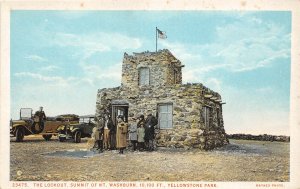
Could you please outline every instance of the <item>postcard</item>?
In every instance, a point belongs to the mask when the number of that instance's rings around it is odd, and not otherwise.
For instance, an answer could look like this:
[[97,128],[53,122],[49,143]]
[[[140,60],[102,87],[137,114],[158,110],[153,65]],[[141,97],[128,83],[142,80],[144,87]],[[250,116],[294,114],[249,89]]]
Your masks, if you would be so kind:
[[299,177],[299,69],[299,1],[189,1],[108,1],[60,1],[36,2],[14,1],[1,2],[1,115],[1,188],[273,188],[296,188],[300,186]]

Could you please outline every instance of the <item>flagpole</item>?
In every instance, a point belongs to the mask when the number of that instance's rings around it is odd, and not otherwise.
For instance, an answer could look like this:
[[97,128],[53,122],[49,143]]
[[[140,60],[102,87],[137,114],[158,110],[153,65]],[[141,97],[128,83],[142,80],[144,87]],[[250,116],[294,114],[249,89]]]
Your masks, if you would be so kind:
[[157,26],[156,28],[156,53],[157,51]]

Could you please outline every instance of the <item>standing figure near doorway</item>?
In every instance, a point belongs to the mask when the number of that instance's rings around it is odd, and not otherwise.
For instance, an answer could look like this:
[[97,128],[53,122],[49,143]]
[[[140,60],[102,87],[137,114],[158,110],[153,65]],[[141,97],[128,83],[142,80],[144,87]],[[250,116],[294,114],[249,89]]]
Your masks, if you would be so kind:
[[111,116],[109,113],[107,116],[107,123],[106,123],[109,130],[109,134],[108,136],[109,138],[108,137],[109,149],[111,150],[115,150],[116,148],[116,127],[112,120]]
[[93,131],[92,136],[95,140],[95,145],[93,146],[97,146],[97,151],[98,149],[100,153],[101,152],[103,151],[103,137],[104,123],[104,119],[103,117],[99,117],[95,119],[96,123],[96,127],[93,128]]
[[143,129],[139,129],[138,138],[139,142],[138,140],[139,144],[139,150],[144,149],[142,150],[146,149],[145,146],[145,131],[146,133],[145,129],[146,131],[145,126],[145,120],[144,115],[140,115],[138,119],[139,120],[137,124],[137,125],[138,128],[142,128]]
[[139,151],[144,150],[144,138],[145,134],[144,123],[145,125],[144,119],[142,122],[140,117],[139,119],[138,117],[139,122],[138,120],[137,128],[138,126],[137,131],[138,145],[138,149]]
[[150,113],[150,115],[149,113],[145,122],[145,137],[146,147],[148,151],[153,151],[154,149],[155,132],[155,126],[156,126],[158,122],[156,118]]
[[110,129],[109,131],[108,124],[108,120],[109,122],[108,117],[109,116],[105,115],[105,122],[104,127],[103,142],[103,148],[106,150],[110,148],[109,133]]
[[116,147],[120,150],[119,153],[122,154],[123,154],[124,149],[127,147],[127,131],[128,127],[127,123],[124,122],[123,117],[124,116],[118,116],[117,119],[117,124],[118,122],[117,126],[116,139]]
[[137,125],[136,120],[133,116],[132,114],[129,118],[129,130],[128,128],[129,132],[129,141],[130,141],[132,146],[132,150],[135,151],[137,147]]

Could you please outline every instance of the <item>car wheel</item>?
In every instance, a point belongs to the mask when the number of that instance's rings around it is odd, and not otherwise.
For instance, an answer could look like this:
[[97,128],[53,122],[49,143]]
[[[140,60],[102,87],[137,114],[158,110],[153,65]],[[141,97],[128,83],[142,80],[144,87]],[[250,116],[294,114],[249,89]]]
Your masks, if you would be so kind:
[[51,139],[52,135],[42,135],[43,138],[47,141],[49,141]]
[[74,142],[76,143],[80,143],[81,141],[81,132],[80,131],[76,131],[74,137]]
[[59,137],[59,141],[62,142],[66,141],[66,137]]
[[16,130],[16,142],[22,142],[24,138],[25,133],[23,128],[22,127],[18,127]]

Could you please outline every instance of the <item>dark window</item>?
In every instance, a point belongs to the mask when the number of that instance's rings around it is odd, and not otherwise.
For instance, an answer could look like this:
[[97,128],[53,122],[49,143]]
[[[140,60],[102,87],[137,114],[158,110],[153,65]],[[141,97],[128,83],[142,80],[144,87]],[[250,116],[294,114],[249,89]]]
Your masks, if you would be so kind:
[[178,83],[177,82],[178,73],[175,69],[174,71],[174,84]]
[[204,119],[204,123],[206,128],[209,128],[210,124],[211,109],[210,107],[206,106],[204,106],[202,110],[202,115]]
[[220,114],[220,110],[221,109],[217,108],[217,121],[219,128],[221,125],[221,121]]

